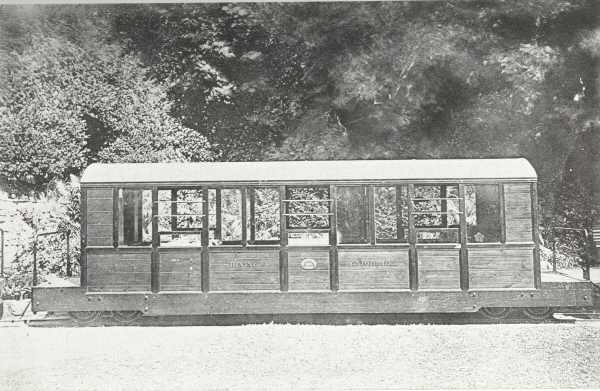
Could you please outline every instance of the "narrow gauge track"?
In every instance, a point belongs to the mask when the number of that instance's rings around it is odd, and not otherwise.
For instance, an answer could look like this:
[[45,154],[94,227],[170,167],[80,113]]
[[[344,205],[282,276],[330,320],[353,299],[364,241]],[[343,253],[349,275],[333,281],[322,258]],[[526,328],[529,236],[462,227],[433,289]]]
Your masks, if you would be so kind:
[[553,317],[545,319],[533,319],[529,318],[519,311],[513,311],[505,319],[490,319],[479,313],[467,314],[463,313],[449,314],[301,314],[251,315],[202,315],[143,317],[126,321],[109,313],[86,321],[73,319],[66,313],[49,314],[43,318],[24,320],[30,327],[103,327],[126,326],[150,327],[181,326],[229,326],[255,324],[271,324],[346,325],[381,325],[438,324],[487,324],[500,323],[504,324],[533,323],[574,323],[580,321],[600,321],[600,314],[592,312],[556,312]]

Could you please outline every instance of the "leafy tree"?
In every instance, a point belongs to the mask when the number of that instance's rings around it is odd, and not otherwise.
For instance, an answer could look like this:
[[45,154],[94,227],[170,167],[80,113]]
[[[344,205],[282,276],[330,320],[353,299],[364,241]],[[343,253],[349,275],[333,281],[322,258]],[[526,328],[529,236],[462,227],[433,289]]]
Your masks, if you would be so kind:
[[280,131],[295,114],[298,104],[296,95],[288,93],[295,82],[299,67],[292,50],[263,28],[256,18],[251,6],[240,5],[207,4],[203,5],[162,5],[125,7],[113,21],[114,38],[124,43],[132,53],[140,53],[144,63],[150,68],[153,77],[165,81],[169,88],[169,95],[174,101],[171,111],[184,125],[206,136],[217,156],[224,160],[253,160],[259,157],[261,152],[279,139]]
[[11,184],[40,190],[54,178],[65,178],[72,173],[78,173],[92,161],[141,161],[206,160],[211,158],[206,138],[182,125],[168,114],[171,104],[162,85],[149,77],[135,56],[123,55],[118,45],[94,41],[80,45],[62,36],[46,36],[32,33],[30,44],[24,46],[22,52],[12,52],[8,58],[6,82],[2,89],[2,105],[0,109],[0,174]]

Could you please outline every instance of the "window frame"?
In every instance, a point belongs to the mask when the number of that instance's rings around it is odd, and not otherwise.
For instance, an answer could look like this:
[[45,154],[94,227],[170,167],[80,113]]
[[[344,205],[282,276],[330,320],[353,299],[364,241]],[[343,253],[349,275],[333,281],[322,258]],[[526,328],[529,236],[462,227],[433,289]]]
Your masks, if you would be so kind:
[[277,194],[277,210],[278,226],[281,227],[281,220],[282,214],[281,207],[282,203],[281,196],[278,185],[265,185],[263,186],[246,186],[248,205],[248,213],[247,229],[249,229],[248,246],[275,245],[281,245],[282,237],[281,229],[279,229],[279,238],[271,240],[256,240],[256,190],[269,189]]
[[[171,203],[170,210],[170,231],[160,231],[160,225],[159,218],[166,215],[157,214],[152,216],[153,219],[157,219],[156,243],[152,243],[158,248],[164,249],[167,248],[202,248],[204,245],[203,239],[204,221],[204,203],[205,203],[203,190],[204,186],[192,185],[182,185],[178,186],[160,186],[156,187],[157,195],[156,203],[157,205],[157,211],[159,211],[158,207],[162,201]],[[203,213],[195,215],[201,218],[201,226],[198,228],[179,228],[175,230],[173,228],[177,223],[178,214],[173,212],[173,211],[177,212],[177,201],[173,202],[173,195],[182,190],[194,190],[200,192],[200,201],[181,201],[200,205]],[[200,235],[200,243],[197,245],[161,246],[161,235]],[[160,191],[170,191],[171,201],[161,200],[160,197]]]
[[[408,193],[408,182],[404,182],[400,183],[380,184],[374,184],[373,210],[376,210],[376,188],[394,188],[395,195],[396,221],[396,238],[390,239],[377,239],[376,216],[376,211],[372,217],[373,224],[373,228],[375,231],[375,244],[395,244],[408,245],[410,236],[409,212],[408,203],[410,201]],[[399,190],[403,188],[407,190],[405,191],[406,213],[406,224],[402,224],[403,211],[402,204],[402,191]],[[406,233],[406,239],[400,237],[401,230]]]
[[[467,241],[467,246],[478,246],[501,245],[506,243],[504,188],[505,181],[482,181],[424,182],[418,181],[392,181],[386,182],[370,181],[329,183],[313,182],[286,184],[227,184],[223,183],[158,185],[150,183],[146,184],[109,185],[113,190],[113,248],[149,248],[153,246],[161,248],[160,235],[169,233],[202,235],[204,229],[213,230],[209,221],[206,228],[202,215],[202,226],[198,228],[182,228],[175,231],[151,231],[152,241],[137,245],[129,245],[122,243],[119,236],[123,223],[120,214],[122,210],[119,204],[119,192],[127,190],[147,191],[152,192],[156,189],[157,193],[161,191],[198,190],[203,195],[205,190],[216,192],[215,215],[222,219],[222,206],[217,195],[224,190],[240,190],[242,197],[242,210],[242,232],[246,240],[223,241],[217,246],[211,245],[210,240],[206,243],[202,242],[196,246],[183,246],[187,248],[234,246],[248,247],[255,246],[271,246],[284,247],[288,245],[282,236],[292,233],[327,233],[331,236],[332,229],[338,230],[336,203],[332,198],[337,195],[331,191],[331,187],[356,187],[376,189],[383,187],[393,187],[396,194],[396,239],[377,239],[376,232],[375,213],[369,213],[369,209],[375,211],[376,197],[367,197],[362,204],[367,216],[367,231],[374,230],[367,235],[375,235],[375,242],[366,241],[362,243],[343,243],[336,237],[336,243],[321,244],[313,246],[355,246],[359,247],[397,245],[409,246],[412,227],[418,239],[418,231],[447,229],[456,230],[459,238],[461,234],[460,223],[434,226],[425,226],[402,224],[403,215],[402,200],[403,188],[407,203],[421,200],[408,194],[408,186],[454,186],[455,188],[471,186],[475,187],[485,185],[498,187],[498,222],[500,233],[500,241],[482,242]],[[327,227],[320,228],[308,227],[290,227],[289,220],[290,189],[315,188],[327,193],[327,198],[317,202],[327,203]],[[268,189],[279,193],[280,226],[285,225],[286,230],[279,232],[279,240],[257,240],[252,234],[252,223],[256,223],[255,207],[252,203],[256,190]],[[420,242],[416,240],[415,245],[459,245],[461,240],[450,242]],[[467,212],[460,210],[460,193],[458,197],[451,197],[457,204],[459,208],[458,214]],[[214,229],[216,239],[221,225],[218,217]],[[208,205],[210,197],[198,201],[202,204],[206,202],[206,212],[210,214]],[[403,241],[400,234],[402,229],[406,231],[407,239]],[[285,188],[285,200],[281,199],[281,187]],[[405,218],[408,219],[411,212],[409,207]],[[430,213],[444,216],[440,211]],[[468,235],[468,223],[465,228]],[[152,212],[152,219],[156,218]],[[162,201],[157,198],[157,203]],[[284,224],[280,221],[284,218]]]
[[[371,216],[370,209],[371,211],[371,200],[369,196],[370,187],[374,186],[370,184],[341,184],[336,186],[335,211],[331,212],[336,214],[335,224],[336,236],[338,245],[362,246],[371,244],[371,231],[375,229],[373,224],[374,220],[374,216]],[[343,236],[340,227],[340,213],[339,215],[340,207],[340,188],[358,188],[363,194],[361,205],[361,210],[365,218],[364,225],[365,235],[364,242],[345,242],[341,240]],[[330,211],[332,208],[333,202],[330,202]],[[331,220],[329,226],[331,227]]]
[[[283,201],[285,208],[283,215],[285,218],[285,224],[287,233],[294,232],[304,232],[313,233],[330,232],[331,228],[331,217],[333,214],[332,205],[333,201],[331,197],[330,189],[329,185],[318,184],[316,185],[309,184],[305,185],[285,185],[285,198]],[[305,227],[290,227],[290,216],[289,207],[290,202],[300,201],[301,202],[312,202],[314,201],[296,200],[291,200],[289,189],[300,189],[304,188],[321,188],[326,190],[328,199],[322,200],[314,200],[315,203],[327,202],[328,213],[324,214],[316,213],[312,213],[307,215],[322,216],[327,216],[327,226],[321,228]]]
[[[506,244],[506,226],[505,213],[504,184],[508,182],[499,181],[495,182],[472,182],[464,183],[465,189],[469,186],[496,186],[497,188],[498,215],[499,239],[498,241],[488,242],[478,242],[470,241],[468,237],[469,224],[466,221],[465,234],[467,239],[466,242],[468,246],[494,246]],[[465,200],[465,210],[466,208],[466,198]],[[465,211],[465,221],[466,219],[466,209]]]
[[[415,239],[415,244],[420,245],[456,245],[460,244],[461,231],[460,216],[465,212],[460,210],[461,201],[460,192],[460,185],[465,186],[465,184],[458,182],[439,182],[435,183],[429,182],[424,183],[416,182],[410,182],[414,185],[415,193],[417,187],[435,187],[439,188],[439,197],[426,198],[422,197],[418,197],[409,198],[409,202],[412,203],[412,213],[415,217],[413,226]],[[444,232],[456,232],[456,241],[430,242],[419,241],[419,232]],[[440,200],[440,211],[416,211],[417,207],[415,201],[420,202],[427,202],[433,200]],[[418,224],[416,220],[418,215],[440,215],[440,224],[423,226]],[[458,209],[457,214],[459,218],[456,224],[448,224],[448,216],[449,214],[447,205],[449,200],[452,200],[458,204]],[[455,187],[458,193],[458,197],[448,197],[448,187]]]
[[[112,186],[113,196],[113,248],[140,248],[138,249],[146,248],[144,249],[152,248],[154,244],[154,231],[152,207],[152,195],[153,187],[149,185],[145,186],[120,185],[116,186]],[[125,219],[122,214],[125,210],[124,205],[124,194],[122,199],[120,196],[125,191],[140,191],[142,195],[142,199],[141,206],[143,219],[143,192],[148,191],[150,192],[151,203],[150,214],[150,230],[151,240],[148,242],[142,242],[142,244],[126,244],[124,240]],[[123,229],[123,240],[121,237],[121,232]]]

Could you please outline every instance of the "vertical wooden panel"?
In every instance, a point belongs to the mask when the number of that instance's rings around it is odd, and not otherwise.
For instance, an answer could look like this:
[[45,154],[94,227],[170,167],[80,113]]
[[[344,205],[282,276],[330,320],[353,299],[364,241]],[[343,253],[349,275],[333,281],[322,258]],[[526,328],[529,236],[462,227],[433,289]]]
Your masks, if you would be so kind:
[[147,248],[141,251],[137,250],[133,251],[117,249],[107,249],[100,252],[93,252],[88,254],[88,291],[93,292],[99,292],[150,291],[152,284],[151,279],[152,275],[151,270],[151,266],[152,250]]
[[408,257],[408,253],[406,248],[402,249],[384,250],[364,248],[362,249],[340,249],[338,253],[339,275],[339,286],[340,290],[388,290],[409,289]]
[[[447,201],[446,199],[442,199],[440,203],[441,205],[441,224],[444,228],[448,226],[447,221],[448,221],[447,208]],[[447,186],[445,185],[441,185],[440,188],[440,197],[443,198],[447,197]]]
[[280,291],[287,291],[289,287],[288,266],[288,245],[287,222],[286,216],[287,210],[287,203],[283,200],[287,200],[286,187],[281,185],[279,188],[279,197],[280,203],[279,207],[280,219],[280,240],[279,263]]
[[201,268],[201,256],[195,247],[191,249],[162,249],[158,252],[160,263],[160,291],[199,291],[202,289]]
[[538,196],[536,183],[531,183],[531,199],[532,221],[532,238],[534,243],[533,258],[533,264],[534,286],[536,288],[540,288],[541,286],[540,256],[540,249],[539,220],[538,222],[539,215]]
[[329,251],[325,249],[321,250],[288,249],[288,264],[289,290],[329,290],[330,284],[330,270]]
[[202,247],[201,254],[201,286],[203,292],[208,292],[210,288],[209,265],[208,243],[209,235],[209,216],[208,193],[208,187],[204,186],[202,189],[202,220],[201,243]]
[[460,243],[461,245],[459,257],[460,279],[460,288],[465,291],[469,289],[469,278],[468,259],[467,236],[466,206],[466,196],[465,185],[459,183],[459,196],[460,226]]
[[113,224],[112,230],[113,236],[113,246],[114,248],[118,247],[119,243],[119,214],[123,212],[119,210],[119,189],[116,187],[112,189],[112,196],[113,200],[112,204],[113,216],[113,220],[112,224]]
[[222,202],[221,193],[221,188],[216,188],[215,192],[216,200],[215,202],[216,206],[215,215],[216,224],[215,235],[215,240],[220,241],[222,237],[222,227],[221,206]]
[[113,196],[113,192],[112,188],[92,188],[86,190],[85,202],[87,202],[85,214],[86,222],[86,242],[87,246],[114,246]]
[[143,195],[144,191],[140,190],[136,195],[136,213],[134,222],[137,228],[137,237],[140,242],[143,242]]
[[81,190],[80,200],[81,204],[80,206],[81,216],[81,232],[80,237],[81,241],[80,270],[80,286],[85,288],[87,285],[87,218],[87,189],[82,187]]
[[499,183],[498,187],[499,201],[500,223],[501,227],[500,228],[500,233],[501,237],[500,239],[501,243],[506,243],[506,227],[505,206],[504,189],[504,185]]
[[242,250],[234,250],[228,251],[222,250],[210,252],[210,279],[211,291],[269,290],[280,291],[280,281],[278,268],[279,262],[279,258],[277,250],[268,250],[244,249]]
[[250,209],[249,213],[250,223],[250,244],[254,244],[256,239],[256,224],[255,217],[256,189],[251,187],[249,189],[248,187],[249,197]]
[[533,233],[532,229],[531,188],[529,183],[512,183],[504,185],[506,232],[506,238],[507,242],[531,242]]
[[241,190],[241,226],[242,224],[241,231],[241,244],[244,248],[247,244],[247,232],[248,228],[247,219],[247,188],[243,185],[240,190]]
[[171,215],[172,215],[170,220],[171,222],[171,231],[176,231],[177,229],[177,217],[175,216],[177,213],[177,207],[178,205],[176,201],[177,201],[177,190],[172,188],[171,193],[171,206],[170,211]]
[[525,247],[505,248],[492,246],[488,247],[477,246],[469,248],[469,268],[470,288],[474,289],[529,288],[533,287],[533,256],[531,247]]
[[376,233],[375,218],[374,195],[374,186],[370,184],[367,188],[368,217],[368,225],[369,239],[371,246],[375,245],[376,241]]
[[158,189],[155,185],[152,189],[152,193],[151,197],[152,201],[152,243],[151,266],[151,292],[159,292],[160,288],[160,266],[158,250],[159,239],[158,230]]
[[330,232],[329,237],[330,243],[330,289],[336,292],[339,288],[339,271],[338,267],[337,230],[337,189],[335,185],[329,185],[329,197],[332,201],[329,203],[330,223]]
[[403,242],[404,232],[403,220],[402,197],[402,185],[395,186],[396,198],[396,238],[399,242]]
[[417,290],[419,285],[418,276],[418,255],[416,249],[416,239],[415,220],[413,199],[414,197],[414,184],[408,184],[408,209],[409,217],[408,215],[409,231],[409,284],[411,290]]
[[460,289],[460,271],[459,262],[460,255],[458,249],[440,248],[418,248],[419,276],[419,289]]

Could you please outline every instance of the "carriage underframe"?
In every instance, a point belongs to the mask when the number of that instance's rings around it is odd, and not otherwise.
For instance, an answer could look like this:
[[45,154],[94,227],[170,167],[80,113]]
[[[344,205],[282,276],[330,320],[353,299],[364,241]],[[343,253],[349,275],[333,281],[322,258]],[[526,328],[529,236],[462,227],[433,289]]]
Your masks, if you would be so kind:
[[310,313],[444,313],[477,312],[482,308],[507,307],[549,307],[553,308],[588,307],[593,305],[593,284],[575,280],[571,282],[543,282],[540,289],[489,290],[391,291],[286,292],[159,292],[88,293],[82,287],[35,287],[33,293],[33,310],[38,311],[138,311],[146,316],[179,315],[239,314]]

